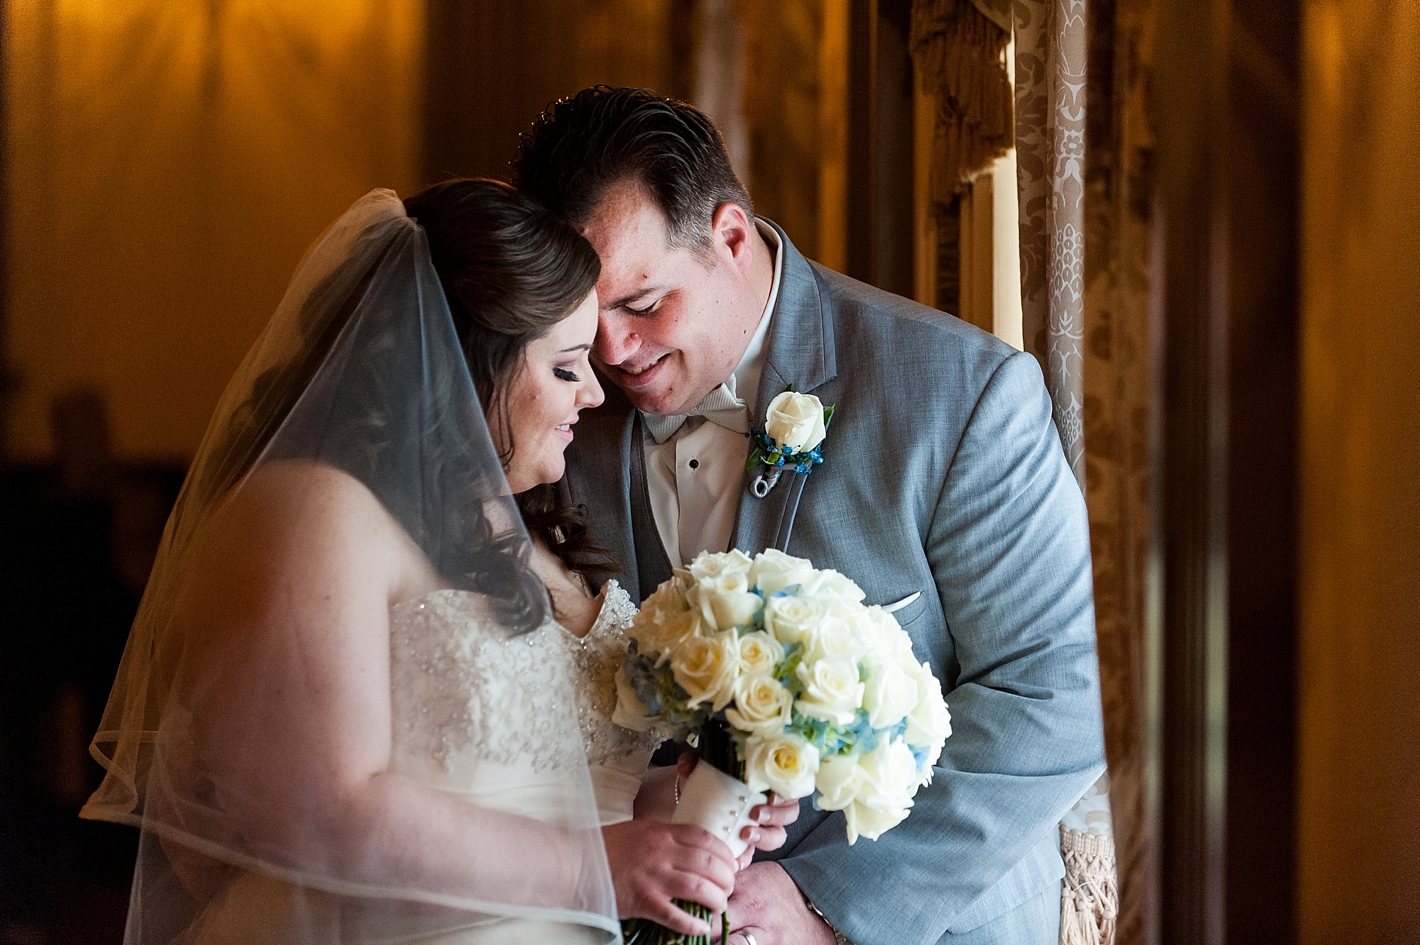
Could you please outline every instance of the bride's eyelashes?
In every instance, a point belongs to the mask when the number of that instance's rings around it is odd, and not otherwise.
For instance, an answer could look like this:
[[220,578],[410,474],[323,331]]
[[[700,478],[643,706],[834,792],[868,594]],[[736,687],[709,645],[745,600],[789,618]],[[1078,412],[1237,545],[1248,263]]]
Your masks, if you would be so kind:
[[553,372],[554,376],[560,380],[572,383],[578,383],[581,379],[579,375],[570,370],[562,368],[554,367]]

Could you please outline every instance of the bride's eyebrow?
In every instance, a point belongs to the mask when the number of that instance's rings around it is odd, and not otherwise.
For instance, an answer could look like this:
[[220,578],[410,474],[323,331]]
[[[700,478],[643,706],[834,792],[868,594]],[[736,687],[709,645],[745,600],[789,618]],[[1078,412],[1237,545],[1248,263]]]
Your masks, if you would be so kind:
[[582,344],[563,349],[558,353],[572,353],[589,350],[592,348],[591,344]]

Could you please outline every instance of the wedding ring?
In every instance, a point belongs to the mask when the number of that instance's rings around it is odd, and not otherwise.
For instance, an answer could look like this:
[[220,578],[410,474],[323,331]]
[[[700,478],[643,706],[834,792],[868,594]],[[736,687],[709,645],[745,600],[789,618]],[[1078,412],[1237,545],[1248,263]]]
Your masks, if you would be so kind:
[[742,930],[738,933],[743,937],[745,945],[758,945],[757,939],[751,932]]

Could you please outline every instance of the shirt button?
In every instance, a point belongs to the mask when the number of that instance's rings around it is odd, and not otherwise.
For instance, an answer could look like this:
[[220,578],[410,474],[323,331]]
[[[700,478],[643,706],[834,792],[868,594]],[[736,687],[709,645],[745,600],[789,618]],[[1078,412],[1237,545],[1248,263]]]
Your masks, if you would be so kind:
[[698,459],[691,459],[688,464],[690,469],[698,469],[699,465],[700,465]]

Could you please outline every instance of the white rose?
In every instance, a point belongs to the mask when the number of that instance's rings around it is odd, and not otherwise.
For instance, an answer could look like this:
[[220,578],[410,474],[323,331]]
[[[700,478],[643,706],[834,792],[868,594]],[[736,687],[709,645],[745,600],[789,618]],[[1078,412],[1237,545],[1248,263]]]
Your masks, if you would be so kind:
[[646,732],[653,728],[658,720],[652,716],[648,706],[640,700],[628,678],[623,667],[618,667],[615,677],[617,700],[612,719],[614,724],[633,731]]
[[774,398],[769,405],[766,417],[766,433],[784,450],[792,452],[807,452],[818,446],[825,437],[824,407],[816,396],[789,391],[785,391]]
[[635,619],[627,635],[637,641],[641,653],[656,659],[656,664],[661,666],[685,639],[702,635],[702,621],[697,611],[684,610],[678,613],[670,614],[663,610],[647,612],[643,610]]
[[864,690],[856,660],[844,657],[827,657],[815,661],[799,663],[796,673],[804,688],[795,705],[804,715],[838,725],[848,725],[852,723],[861,704]]
[[934,766],[941,753],[941,746],[939,745],[930,753],[921,768],[913,793],[915,796],[916,788],[924,787],[931,784],[934,776]]
[[725,710],[725,715],[730,724],[742,731],[767,735],[781,731],[790,724],[793,695],[788,689],[769,675],[741,675],[735,682],[733,688],[734,706]]
[[804,593],[817,597],[825,597],[852,603],[861,602],[866,596],[865,592],[853,581],[837,571],[830,569],[824,569],[815,572],[811,578],[802,582]]
[[770,597],[765,601],[764,620],[765,628],[783,643],[807,643],[824,617],[823,605],[812,598],[788,595]]
[[742,672],[747,675],[761,675],[770,674],[773,670],[784,658],[784,648],[772,635],[764,631],[756,631],[739,636],[739,643]]
[[872,840],[877,840],[883,833],[901,823],[907,816],[912,803],[910,797],[903,806],[888,805],[874,806],[862,801],[855,802],[844,809],[847,826],[847,837],[849,845],[853,845],[860,836]]
[[685,597],[685,583],[676,577],[662,583],[641,605],[640,613],[650,612],[670,616],[686,611],[689,605]]
[[846,657],[856,661],[863,656],[867,649],[862,639],[850,623],[841,617],[830,613],[819,624],[817,629],[806,644],[805,661],[815,661],[828,657]]
[[877,797],[891,800],[910,795],[917,778],[917,765],[915,757],[906,742],[901,739],[887,740],[880,740],[875,749],[861,758],[860,763],[864,780],[869,789],[863,796],[868,798]]
[[722,574],[739,572],[747,574],[753,561],[737,549],[731,551],[722,553],[702,552],[692,561],[687,570],[695,581],[718,577]]
[[867,660],[868,677],[865,683],[863,706],[869,713],[869,721],[874,729],[885,729],[896,725],[918,706],[920,700],[918,680],[906,670],[897,659],[874,657]]
[[733,696],[732,686],[739,669],[738,644],[735,631],[686,638],[676,647],[671,661],[674,679],[689,695],[687,706],[692,709],[705,702],[710,702],[714,711],[721,711]]
[[776,735],[763,736],[752,735],[745,742],[745,774],[747,783],[751,791],[771,790],[782,798],[799,798],[810,794],[814,789],[815,778],[819,765],[819,751],[800,736],[791,732],[782,732]]
[[863,778],[857,754],[821,758],[815,784],[820,795],[816,805],[822,810],[841,810],[851,805],[863,787]]
[[911,639],[902,629],[893,615],[883,611],[880,606],[874,605],[864,609],[863,615],[855,625],[871,650],[885,657],[905,652],[911,656]]
[[930,756],[933,763],[940,752],[942,743],[951,733],[950,715],[939,683],[932,674],[929,663],[913,661],[903,666],[916,679],[918,691],[918,702],[908,715],[908,725],[904,736],[909,744],[935,750]]
[[812,579],[815,572],[810,561],[792,556],[777,549],[769,549],[759,554],[754,558],[749,576],[751,585],[758,587],[766,597],[773,593],[794,585],[802,584]]
[[859,835],[874,840],[903,820],[912,806],[912,795],[916,788],[918,779],[916,761],[910,749],[901,739],[890,742],[880,742],[875,750],[862,758],[859,763],[860,790],[852,805],[845,808],[850,845]]
[[723,571],[717,577],[700,579],[696,587],[695,592],[702,615],[708,625],[718,630],[725,630],[750,623],[763,605],[763,599],[758,595],[750,592],[746,573],[738,571]]

